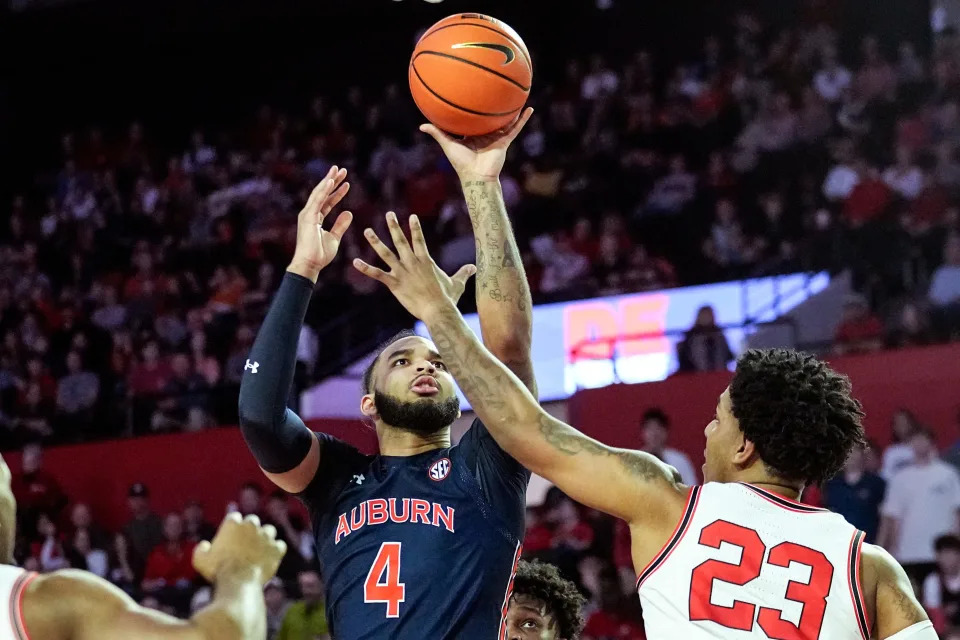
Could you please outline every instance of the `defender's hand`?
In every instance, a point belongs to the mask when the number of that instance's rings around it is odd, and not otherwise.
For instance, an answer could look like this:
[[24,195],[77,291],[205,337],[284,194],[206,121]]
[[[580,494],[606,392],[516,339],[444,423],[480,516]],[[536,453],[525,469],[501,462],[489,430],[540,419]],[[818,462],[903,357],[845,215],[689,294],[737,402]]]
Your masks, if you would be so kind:
[[348,211],[341,212],[330,231],[325,231],[322,227],[324,219],[349,191],[349,183],[344,182],[348,171],[332,166],[325,178],[313,190],[298,217],[296,249],[288,270],[308,278],[315,282],[320,271],[335,258],[342,238],[352,220],[352,214]]
[[462,140],[457,140],[431,124],[420,125],[420,130],[434,138],[440,145],[443,151],[462,181],[471,180],[492,180],[498,178],[505,161],[507,150],[510,144],[518,135],[532,114],[534,109],[527,107],[513,124],[491,134],[466,138]]
[[466,282],[476,271],[475,265],[464,265],[452,277],[445,274],[430,257],[419,220],[416,215],[410,216],[410,229],[412,241],[412,248],[399,224],[395,213],[389,211],[386,217],[388,226],[396,251],[391,251],[378,237],[372,229],[366,229],[364,235],[377,254],[390,269],[388,273],[357,258],[352,264],[361,273],[386,285],[397,299],[412,315],[422,320],[434,306],[455,304],[465,289]]
[[254,514],[242,520],[239,513],[234,512],[227,515],[211,542],[203,541],[196,546],[193,556],[193,564],[198,573],[207,580],[215,583],[218,572],[228,565],[259,568],[261,580],[264,584],[274,576],[287,549],[286,542],[276,539],[276,529],[271,525],[261,526],[259,519]]

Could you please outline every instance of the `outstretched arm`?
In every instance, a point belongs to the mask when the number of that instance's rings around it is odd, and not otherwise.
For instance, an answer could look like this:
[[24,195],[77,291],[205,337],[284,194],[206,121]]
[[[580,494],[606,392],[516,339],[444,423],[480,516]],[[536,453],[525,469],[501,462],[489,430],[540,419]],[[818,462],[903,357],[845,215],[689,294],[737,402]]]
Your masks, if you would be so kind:
[[552,481],[575,500],[633,523],[659,518],[682,490],[677,472],[649,454],[606,446],[547,414],[520,380],[479,342],[442,288],[426,246],[418,218],[412,216],[410,222],[413,245],[412,250],[395,221],[387,220],[397,251],[396,257],[370,232],[368,238],[381,257],[388,255],[389,274],[356,259],[353,264],[363,273],[387,285],[398,300],[413,314],[426,323],[446,364],[480,418],[503,449],[531,471]]
[[321,270],[334,259],[342,236],[353,218],[349,212],[343,212],[329,232],[322,229],[323,219],[347,192],[350,184],[343,182],[347,171],[333,167],[325,178],[313,191],[298,219],[297,249],[253,345],[243,373],[239,397],[239,417],[241,432],[261,468],[277,486],[291,493],[299,493],[309,485],[320,466],[321,443],[287,405],[295,370],[298,338],[314,286]]
[[421,130],[430,135],[438,142],[459,176],[474,233],[476,253],[476,300],[484,345],[502,362],[536,395],[536,388],[530,351],[532,336],[532,305],[529,287],[505,205],[499,178],[510,143],[517,137],[534,110],[528,107],[513,125],[489,135],[457,140],[432,125],[421,125]]
[[262,587],[275,573],[286,550],[285,542],[275,540],[276,529],[269,525],[263,526],[252,516],[243,520],[236,514],[230,514],[224,521],[212,542],[202,542],[195,549],[193,561],[198,572],[216,585],[213,602],[187,620],[180,620],[139,606],[129,596],[113,585],[87,572],[71,570],[38,576],[26,588],[21,601],[25,626],[31,637],[53,640],[196,640],[260,640],[266,635],[266,615]]

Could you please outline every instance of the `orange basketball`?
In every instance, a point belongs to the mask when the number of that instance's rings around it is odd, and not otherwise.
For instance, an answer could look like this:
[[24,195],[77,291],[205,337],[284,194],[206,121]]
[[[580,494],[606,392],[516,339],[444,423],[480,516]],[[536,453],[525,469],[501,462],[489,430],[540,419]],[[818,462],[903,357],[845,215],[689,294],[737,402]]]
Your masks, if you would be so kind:
[[440,129],[452,134],[470,136],[487,134],[510,124],[518,117],[529,95],[532,77],[532,64],[526,47],[519,35],[506,24],[488,16],[477,14],[458,14],[446,18],[433,25],[418,41],[410,62],[408,74],[411,92],[417,105],[426,118]]

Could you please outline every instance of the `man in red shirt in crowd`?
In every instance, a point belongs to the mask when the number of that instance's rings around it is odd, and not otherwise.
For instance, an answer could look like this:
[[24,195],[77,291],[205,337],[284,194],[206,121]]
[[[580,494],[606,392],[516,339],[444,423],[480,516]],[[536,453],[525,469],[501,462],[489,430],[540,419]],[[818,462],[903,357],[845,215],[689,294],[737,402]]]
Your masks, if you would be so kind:
[[175,605],[182,605],[182,599],[189,597],[189,588],[196,579],[197,575],[192,562],[194,543],[184,540],[182,517],[174,512],[165,516],[163,529],[164,541],[155,547],[148,557],[142,587],[145,592],[154,594]]
[[59,483],[50,473],[43,469],[43,456],[42,449],[39,444],[31,443],[24,447],[22,455],[22,471],[12,479],[12,489],[18,504],[21,517],[24,521],[30,521],[42,512],[50,514],[54,519],[67,502],[67,498]]
[[882,179],[877,169],[869,164],[865,159],[859,158],[855,165],[860,181],[853,189],[844,204],[843,215],[848,225],[853,228],[858,228],[882,215],[890,204],[893,196],[892,192]]
[[639,603],[633,598],[624,595],[619,575],[611,568],[601,573],[599,581],[598,608],[587,619],[582,636],[586,640],[642,640],[646,637],[639,611]]

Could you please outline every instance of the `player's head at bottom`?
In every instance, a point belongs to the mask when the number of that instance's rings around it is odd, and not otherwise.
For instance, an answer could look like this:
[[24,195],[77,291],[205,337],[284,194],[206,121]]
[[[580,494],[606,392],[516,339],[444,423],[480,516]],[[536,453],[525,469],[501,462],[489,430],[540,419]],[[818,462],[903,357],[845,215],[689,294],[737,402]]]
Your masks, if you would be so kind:
[[834,476],[843,466],[851,451],[865,443],[862,406],[852,397],[850,380],[813,356],[786,349],[748,350],[739,358],[733,379],[718,401],[715,415],[705,429],[706,442],[704,471],[704,481],[768,483],[798,488],[822,482]]
[[460,405],[453,377],[447,369],[434,343],[408,330],[399,333],[384,343],[363,375],[363,396],[361,400],[361,413],[374,422],[378,430],[393,428],[425,435],[435,434],[449,428],[460,415]]
[[565,580],[554,566],[536,561],[521,561],[518,566],[507,614],[507,640],[577,640],[584,625],[582,609],[586,601],[572,582]]

